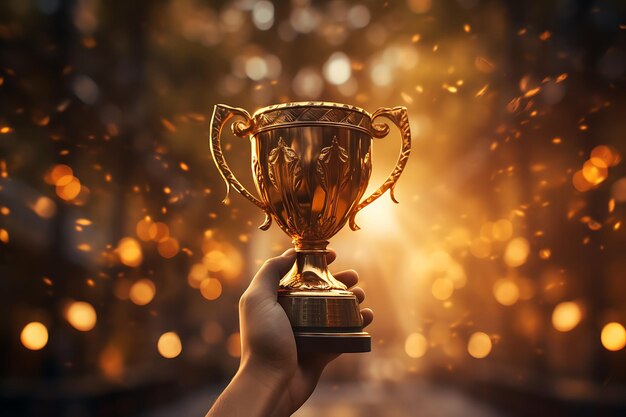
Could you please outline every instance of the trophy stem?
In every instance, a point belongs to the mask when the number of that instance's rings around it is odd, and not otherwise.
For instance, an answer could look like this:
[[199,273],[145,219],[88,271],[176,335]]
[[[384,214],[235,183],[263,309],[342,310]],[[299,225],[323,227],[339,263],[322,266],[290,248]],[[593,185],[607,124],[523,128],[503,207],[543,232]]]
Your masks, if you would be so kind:
[[294,241],[297,254],[294,265],[281,281],[278,293],[278,301],[286,312],[292,326],[299,352],[313,351],[322,352],[369,352],[371,348],[371,338],[363,329],[363,324],[356,296],[341,282],[334,278],[328,269],[326,257],[328,241]]

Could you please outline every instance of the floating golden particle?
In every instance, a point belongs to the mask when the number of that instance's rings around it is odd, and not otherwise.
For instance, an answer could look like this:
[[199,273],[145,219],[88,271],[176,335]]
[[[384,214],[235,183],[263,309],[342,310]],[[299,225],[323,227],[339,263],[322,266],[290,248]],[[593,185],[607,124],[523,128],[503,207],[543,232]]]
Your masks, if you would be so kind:
[[606,168],[614,166],[620,162],[620,157],[616,150],[608,146],[604,145],[599,145],[594,148],[591,152],[589,161],[594,165],[600,168]]
[[480,237],[474,240],[473,240],[470,246],[470,251],[475,257],[480,259],[487,258],[491,253],[491,242],[487,239],[483,237]]
[[180,250],[180,246],[178,240],[171,237],[167,239],[160,241],[157,246],[158,253],[164,258],[169,259],[177,255]]
[[171,359],[179,356],[182,351],[182,344],[180,339],[177,333],[173,332],[166,332],[161,335],[158,340],[157,344],[157,348],[159,352],[164,358]]
[[487,84],[481,88],[475,95],[475,97],[481,97],[485,95],[488,89],[489,85]]
[[[73,176],[73,172],[72,168],[64,164],[59,164],[52,167],[47,173],[44,178],[47,183],[51,185],[62,185],[70,181]],[[68,181],[64,180],[59,183],[60,180],[65,177],[69,177]]]
[[9,126],[4,126],[0,127],[0,133],[3,134],[7,134],[12,132],[14,130]]
[[534,96],[539,93],[541,88],[540,87],[536,87],[536,88],[526,91],[526,92],[524,95],[525,98],[529,98]]
[[77,249],[80,251],[86,252],[90,252],[92,249],[91,245],[87,243],[82,243],[77,246]]
[[539,39],[542,41],[546,41],[550,39],[552,35],[550,31],[547,30],[545,31],[539,35]]
[[580,307],[576,302],[569,301],[560,303],[554,308],[552,315],[552,324],[555,329],[562,332],[568,332],[575,328],[580,322],[582,318],[582,311]]
[[0,241],[2,241],[4,243],[9,243],[9,234],[7,230],[5,229],[0,229]]
[[45,347],[48,341],[48,331],[45,325],[39,322],[30,322],[23,328],[20,334],[20,340],[24,347],[31,350],[40,350]]
[[99,360],[99,365],[101,370],[105,377],[112,379],[116,379],[123,375],[124,369],[124,360],[121,350],[114,346],[110,345],[104,349],[100,355]]
[[470,355],[475,358],[480,359],[487,357],[490,353],[492,349],[492,342],[490,336],[483,332],[474,332],[471,336],[468,342],[467,350]]
[[201,282],[207,278],[209,272],[205,264],[201,263],[197,263],[192,266],[188,275],[188,281],[189,285],[193,288],[200,288]]
[[[136,227],[136,233],[139,238],[144,241],[148,241],[152,240],[153,236],[151,236],[150,231],[154,223],[150,217],[151,216],[146,216],[137,222]],[[156,228],[154,231],[156,236]]]
[[212,278],[206,278],[201,282],[200,287],[200,291],[203,297],[211,301],[216,299],[220,297],[222,293],[222,287],[221,283],[218,279]]
[[96,326],[97,317],[96,312],[92,305],[86,302],[78,301],[76,302],[72,302],[67,309],[65,316],[68,322],[76,329],[84,332],[92,330]]
[[503,241],[501,242],[508,241],[512,237],[513,231],[513,226],[512,222],[507,219],[501,219],[493,223],[491,230],[491,234],[492,238],[498,241]]
[[582,170],[578,170],[573,176],[572,179],[572,183],[577,191],[581,192],[585,192],[588,191],[593,188],[593,185],[589,182],[587,181],[583,175]]
[[444,301],[450,298],[454,291],[454,283],[450,279],[444,278],[439,278],[434,281],[432,285],[431,290],[433,297],[439,300]]
[[470,33],[471,31],[471,26],[468,24],[464,24],[463,28],[466,33]]
[[540,259],[545,260],[549,259],[551,256],[551,250],[548,248],[543,248],[545,249],[540,249],[539,254]]
[[176,132],[176,128],[174,124],[169,120],[166,118],[162,118],[161,121],[162,124],[169,132],[174,133]]
[[626,331],[623,325],[619,323],[615,322],[610,322],[603,327],[601,333],[601,342],[604,347],[610,351],[618,351],[622,349],[626,346]]
[[562,139],[559,137],[555,137],[552,139],[552,143],[554,144],[558,144],[562,143]]
[[131,267],[137,267],[142,263],[143,259],[142,250],[140,245],[138,241],[131,237],[127,237],[120,240],[118,244],[117,251],[119,255],[120,261],[125,265]]
[[[81,184],[78,178],[72,176],[66,184],[62,185],[58,185],[57,181],[56,192],[57,196],[66,201],[70,201],[74,199],[78,196],[81,191]],[[58,182],[64,182],[69,177],[64,177]]]
[[151,240],[158,242],[166,241],[170,236],[169,227],[165,223],[159,222],[151,224],[148,230],[148,234]]
[[179,167],[180,165],[180,168],[184,171],[189,171],[189,166],[184,162],[180,162]]
[[151,302],[154,297],[156,292],[156,288],[154,284],[151,280],[147,279],[142,279],[135,282],[131,287],[129,293],[129,298],[134,304],[142,306],[147,304]]
[[504,262],[510,267],[518,267],[524,264],[526,261],[530,252],[530,246],[528,240],[522,237],[518,237],[511,240],[507,245],[504,255]]
[[409,357],[414,358],[418,358],[423,357],[426,353],[428,349],[428,342],[425,336],[420,333],[412,333],[407,336],[405,343],[405,352]]
[[496,300],[501,304],[505,306],[510,306],[516,303],[520,296],[520,291],[518,286],[512,279],[506,278],[497,280],[494,284],[493,289],[493,293]]

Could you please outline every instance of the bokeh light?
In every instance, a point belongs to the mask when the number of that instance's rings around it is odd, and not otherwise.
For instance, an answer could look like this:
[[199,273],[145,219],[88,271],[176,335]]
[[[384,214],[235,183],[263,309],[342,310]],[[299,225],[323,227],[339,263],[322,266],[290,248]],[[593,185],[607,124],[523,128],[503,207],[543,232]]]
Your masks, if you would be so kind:
[[156,293],[156,288],[154,284],[151,280],[147,279],[142,279],[137,281],[130,287],[129,296],[130,300],[134,303],[141,306],[148,304],[152,301]]
[[492,342],[490,336],[483,332],[474,332],[470,337],[468,342],[467,349],[468,353],[473,357],[477,359],[482,359],[486,357],[491,353],[492,347]]
[[84,332],[92,330],[96,326],[97,316],[96,311],[92,305],[83,301],[70,302],[65,312],[65,316],[70,325],[76,329]]
[[601,340],[602,344],[607,350],[612,351],[618,351],[622,349],[626,346],[626,331],[623,325],[619,323],[615,322],[610,322],[605,325],[602,329],[601,334]]
[[412,358],[418,358],[423,357],[426,353],[428,349],[428,342],[425,336],[420,333],[412,333],[407,336],[405,343],[405,351],[408,356]]
[[117,249],[119,256],[120,261],[125,265],[131,267],[136,267],[140,265],[143,260],[143,256],[141,247],[139,243],[133,238],[128,237],[120,240],[118,244]]
[[562,332],[567,332],[573,330],[578,325],[582,318],[582,312],[580,307],[576,302],[568,301],[557,304],[552,313],[552,324],[555,329]]
[[182,344],[180,338],[176,332],[171,332],[171,331],[162,334],[159,338],[157,344],[157,348],[160,355],[167,359],[171,359],[175,358],[181,354],[182,350]]
[[30,322],[23,328],[20,334],[20,338],[22,345],[28,349],[35,351],[43,349],[46,345],[48,341],[48,331],[45,325],[39,322]]

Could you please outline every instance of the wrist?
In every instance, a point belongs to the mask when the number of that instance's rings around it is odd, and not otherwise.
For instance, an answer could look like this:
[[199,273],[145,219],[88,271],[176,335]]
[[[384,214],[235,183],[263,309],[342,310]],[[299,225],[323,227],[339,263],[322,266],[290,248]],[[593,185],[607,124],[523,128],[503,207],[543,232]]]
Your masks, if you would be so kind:
[[290,378],[292,377],[293,372],[286,368],[269,364],[259,359],[252,357],[242,358],[238,373],[239,374],[263,384],[273,390],[281,390],[286,387]]

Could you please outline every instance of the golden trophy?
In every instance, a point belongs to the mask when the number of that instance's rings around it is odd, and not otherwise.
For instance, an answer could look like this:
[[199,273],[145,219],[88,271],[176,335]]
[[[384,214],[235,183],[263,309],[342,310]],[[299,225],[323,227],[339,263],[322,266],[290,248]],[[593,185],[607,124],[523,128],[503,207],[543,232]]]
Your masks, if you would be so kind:
[[[275,105],[260,109],[251,116],[246,110],[219,104],[215,105],[210,128],[210,148],[215,162],[226,183],[227,191],[232,187],[265,212],[266,218],[260,229],[268,230],[273,218],[283,231],[292,237],[296,252],[296,260],[292,268],[279,282],[278,301],[284,309],[291,323],[299,351],[354,352],[367,352],[371,350],[371,336],[363,330],[362,320],[356,296],[329,272],[326,259],[328,240],[349,221],[352,230],[359,230],[354,218],[358,212],[389,190],[394,203],[393,189],[407,162],[410,153],[411,139],[406,107],[382,108],[371,114],[359,108],[348,105],[324,102],[301,102]],[[390,131],[386,123],[373,123],[378,116],[391,120],[401,131],[402,147],[396,166],[382,186],[360,203],[369,181],[372,169],[371,159],[373,138],[384,138]],[[223,128],[233,117],[240,117],[231,126],[234,135],[250,139],[252,152],[252,171],[259,198],[248,192],[235,177],[225,161],[220,144],[220,135]]]

